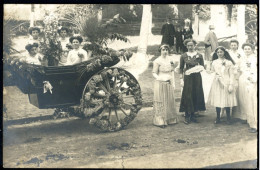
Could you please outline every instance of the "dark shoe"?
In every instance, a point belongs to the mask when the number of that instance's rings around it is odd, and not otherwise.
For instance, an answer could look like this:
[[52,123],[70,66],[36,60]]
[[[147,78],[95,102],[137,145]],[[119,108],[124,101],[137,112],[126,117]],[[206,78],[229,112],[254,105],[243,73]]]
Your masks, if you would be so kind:
[[187,126],[190,122],[190,119],[186,117],[185,118],[184,122]]
[[221,123],[220,119],[217,118],[214,123],[216,124],[220,124]]
[[166,129],[166,125],[155,125],[153,126],[159,127],[164,129],[165,127]]
[[194,118],[196,117],[192,117],[191,116],[190,121],[194,123],[198,123],[198,121]]
[[250,128],[252,129],[249,129],[249,133],[256,133],[258,131],[254,128]]

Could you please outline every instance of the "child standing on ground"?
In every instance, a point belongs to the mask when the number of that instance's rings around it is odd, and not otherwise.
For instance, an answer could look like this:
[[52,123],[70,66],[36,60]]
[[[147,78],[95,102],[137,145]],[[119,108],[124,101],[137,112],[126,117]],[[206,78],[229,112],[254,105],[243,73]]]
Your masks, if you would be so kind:
[[215,73],[215,77],[212,84],[209,95],[208,99],[208,103],[211,105],[216,107],[217,117],[215,123],[215,124],[219,124],[220,122],[220,114],[221,108],[225,108],[227,117],[227,124],[231,124],[230,108],[237,106],[237,101],[236,94],[234,88],[234,68],[233,64],[235,64],[235,63],[228,53],[224,47],[220,46],[221,47],[217,47],[213,55],[213,60],[211,70]]
[[183,51],[183,45],[184,47],[183,40],[183,32],[180,26],[178,26],[176,32],[175,31],[176,45],[176,50],[177,54],[181,54]]

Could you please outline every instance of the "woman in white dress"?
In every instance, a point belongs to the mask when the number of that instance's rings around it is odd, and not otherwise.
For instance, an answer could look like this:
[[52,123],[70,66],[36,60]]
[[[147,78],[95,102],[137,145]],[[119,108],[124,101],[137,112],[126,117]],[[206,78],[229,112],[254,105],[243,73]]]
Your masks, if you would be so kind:
[[74,50],[69,51],[67,59],[67,63],[66,61],[65,65],[72,65],[77,64],[84,61],[88,60],[88,56],[86,51],[84,49],[80,48],[80,44],[82,43],[83,39],[81,36],[77,35],[76,36],[72,36],[69,40],[72,45],[73,49]]
[[178,63],[174,63],[171,57],[169,55],[168,56],[170,47],[166,44],[164,44],[160,46],[159,51],[161,52],[161,56],[158,57],[153,63],[153,70],[152,74],[155,79],[154,84],[154,88],[153,109],[154,115],[153,120],[153,124],[156,126],[163,128],[170,124],[174,124],[178,121],[175,103],[174,90],[175,86],[174,73],[174,68],[177,67]]
[[210,91],[208,98],[208,103],[213,106],[216,107],[217,117],[215,123],[215,124],[219,124],[220,122],[220,114],[221,108],[225,108],[227,116],[227,124],[231,124],[230,108],[237,106],[237,101],[236,94],[234,90],[234,65],[233,67],[234,62],[225,48],[220,46],[215,51],[213,55],[213,60],[211,69],[215,74],[215,75]]
[[[237,100],[238,98],[238,81],[240,74],[239,67],[240,65],[241,55],[238,51],[239,43],[237,40],[233,39],[230,42],[230,50],[228,50],[229,53],[231,57],[235,63],[234,68],[234,89],[236,92]],[[245,119],[246,118],[241,117],[239,105],[237,106],[232,108],[232,117],[234,118],[238,118],[243,123]]]
[[255,54],[253,53],[254,49],[254,45],[247,43],[246,43],[242,45],[243,52],[244,50],[244,55],[242,56],[241,61],[240,67],[241,75],[239,78],[239,102],[241,113],[242,116],[245,117],[251,129],[248,130],[251,132],[256,132],[257,122],[257,84],[257,58]]
[[43,60],[43,56],[39,53],[38,52],[38,44],[36,43],[32,43],[34,44],[27,44],[25,47],[25,48],[28,52],[28,54],[24,59],[25,62],[31,64],[37,65],[41,65],[41,61]]
[[67,27],[62,27],[59,29],[58,30],[59,36],[60,34],[59,41],[61,42],[62,50],[63,51],[62,54],[61,58],[58,65],[61,66],[62,66],[67,62],[67,58],[69,50],[67,47],[67,45],[69,42],[69,38],[67,37],[68,31],[69,31]]

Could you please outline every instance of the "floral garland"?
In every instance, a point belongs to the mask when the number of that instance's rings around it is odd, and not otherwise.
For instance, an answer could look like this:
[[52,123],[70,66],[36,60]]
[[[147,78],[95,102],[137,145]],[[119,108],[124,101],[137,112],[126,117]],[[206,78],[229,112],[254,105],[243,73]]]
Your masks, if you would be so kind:
[[40,47],[41,52],[45,57],[48,61],[48,65],[51,66],[57,66],[58,62],[59,61],[62,54],[62,47],[60,42],[58,39],[58,31],[57,33],[58,27],[58,17],[55,15],[51,13],[51,14],[45,16],[44,21],[44,36],[43,41],[40,42]]

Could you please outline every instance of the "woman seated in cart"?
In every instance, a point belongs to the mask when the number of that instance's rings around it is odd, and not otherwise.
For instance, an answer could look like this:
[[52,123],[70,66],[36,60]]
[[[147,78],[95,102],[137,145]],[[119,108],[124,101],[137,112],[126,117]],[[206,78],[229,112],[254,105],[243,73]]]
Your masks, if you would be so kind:
[[85,61],[89,59],[86,51],[80,47],[81,43],[82,43],[83,39],[80,35],[75,35],[71,37],[70,38],[69,40],[72,45],[72,49],[73,48],[68,54],[67,61],[65,64],[66,65],[72,65],[77,64],[81,62]]
[[25,48],[28,52],[27,56],[24,59],[25,62],[29,64],[40,65],[42,65],[41,62],[43,60],[43,56],[38,52],[38,43],[35,43],[31,44],[27,44],[25,47]]
[[38,43],[39,46],[40,44],[40,35],[39,37],[40,33],[40,28],[38,27],[30,27],[29,29],[29,33],[31,36],[29,39],[28,44]]
[[67,37],[69,30],[67,27],[63,27],[63,26],[59,29],[58,30],[59,36],[60,34],[59,41],[61,42],[62,50],[63,52],[58,65],[61,66],[63,66],[67,61],[68,54],[69,50],[67,46],[68,43],[69,45],[69,38]]

